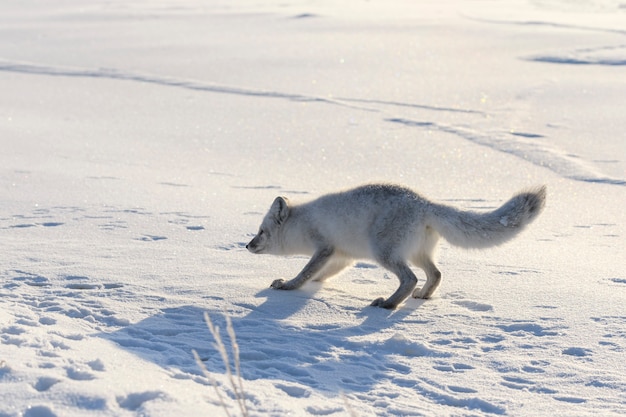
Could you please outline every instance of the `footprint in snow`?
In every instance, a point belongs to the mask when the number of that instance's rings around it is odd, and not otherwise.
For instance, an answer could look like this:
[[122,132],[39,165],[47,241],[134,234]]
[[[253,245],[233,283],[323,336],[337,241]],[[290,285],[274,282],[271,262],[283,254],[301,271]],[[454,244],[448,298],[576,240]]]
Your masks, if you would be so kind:
[[523,367],[522,366],[522,371],[526,373],[534,373],[532,374],[540,373],[544,373],[546,372],[543,368],[548,366],[550,364],[547,362],[535,361],[531,361],[531,365],[527,365]]
[[126,396],[120,396],[116,398],[119,406],[124,409],[131,411],[135,411],[142,407],[144,403],[157,399],[167,399],[166,394],[160,391],[145,391],[147,392],[132,393]]
[[450,385],[446,387],[452,392],[457,393],[469,394],[476,393],[478,392],[478,391],[474,389],[465,387],[455,386]]
[[20,285],[21,282],[29,286],[36,287],[47,287],[52,285],[48,278],[34,274],[28,274],[23,276],[19,276],[12,279],[14,281],[11,283],[9,283],[4,286],[6,288],[12,288]]
[[23,417],[58,417],[49,407],[45,406],[30,406],[23,412]]
[[564,355],[579,357],[584,357],[591,356],[592,354],[592,350],[590,349],[578,347],[569,347],[571,348],[564,349],[562,352],[563,356]]
[[180,188],[189,187],[189,185],[180,183],[170,182],[160,182],[159,185],[162,185],[172,187]]
[[245,247],[247,243],[245,242],[234,242],[232,243],[227,243],[217,246],[216,249],[227,251],[245,249]]
[[35,227],[36,225],[37,224],[29,223],[21,223],[23,224],[18,224],[9,226],[9,228],[26,228]]
[[298,386],[294,385],[276,384],[275,387],[285,392],[288,396],[296,398],[307,398],[312,394],[308,389]]
[[584,403],[588,400],[582,398],[576,397],[559,396],[555,396],[554,399],[558,401],[570,403],[575,404],[579,404]]
[[61,380],[55,378],[49,377],[39,377],[33,386],[33,388],[39,392],[44,392],[51,388],[54,385],[59,382],[61,382]]
[[92,380],[96,378],[96,376],[90,372],[84,370],[79,367],[67,367],[66,370],[68,378],[77,381],[85,381]]
[[336,407],[320,406],[316,405],[314,406],[307,406],[306,411],[310,414],[316,416],[326,416],[333,415],[339,413],[343,413],[346,409],[342,407]]
[[103,287],[101,286],[96,284],[80,283],[75,283],[73,284],[68,284],[64,287],[66,288],[76,290],[88,290],[99,289]]
[[154,241],[166,240],[168,238],[164,236],[152,235],[143,235],[143,236],[139,238],[135,238],[135,240],[143,241],[147,242]]
[[550,336],[557,336],[560,334],[553,328],[547,328],[538,324],[529,322],[521,322],[505,325],[499,325],[495,326],[506,332],[514,336],[525,336],[529,334],[539,337]]
[[124,284],[116,283],[108,283],[104,284],[88,282],[91,281],[91,278],[84,276],[75,276],[71,275],[65,277],[65,280],[70,281],[76,281],[65,285],[65,288],[75,290],[84,290],[107,289],[115,289],[122,288]]
[[204,226],[200,226],[202,225],[198,226],[186,226],[186,229],[190,231],[198,231],[205,230]]
[[45,222],[43,223],[39,223],[40,226],[47,227],[57,227],[62,225],[65,223],[59,222]]
[[460,292],[454,292],[446,295],[444,298],[453,298],[452,304],[465,308],[471,311],[482,312],[493,311],[493,306],[486,304],[480,303],[476,301],[468,300],[468,296],[464,293],[459,291]]
[[493,311],[493,307],[490,305],[467,300],[462,300],[460,301],[453,301],[453,304],[463,307],[471,311],[480,312],[484,312]]
[[467,364],[459,363],[449,363],[442,361],[438,361],[436,365],[432,368],[441,372],[461,373],[465,372],[469,370],[476,369],[472,366]]

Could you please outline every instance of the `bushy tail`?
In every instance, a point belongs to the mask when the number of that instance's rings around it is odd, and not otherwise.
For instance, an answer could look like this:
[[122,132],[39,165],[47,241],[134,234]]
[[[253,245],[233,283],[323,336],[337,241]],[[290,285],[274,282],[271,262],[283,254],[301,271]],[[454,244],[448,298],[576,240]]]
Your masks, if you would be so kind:
[[515,195],[498,209],[490,212],[483,212],[465,211],[441,204],[434,204],[432,214],[428,219],[428,223],[446,240],[453,245],[465,248],[484,248],[499,245],[513,238],[540,214],[544,206],[546,197],[546,185],[540,187],[524,190]]

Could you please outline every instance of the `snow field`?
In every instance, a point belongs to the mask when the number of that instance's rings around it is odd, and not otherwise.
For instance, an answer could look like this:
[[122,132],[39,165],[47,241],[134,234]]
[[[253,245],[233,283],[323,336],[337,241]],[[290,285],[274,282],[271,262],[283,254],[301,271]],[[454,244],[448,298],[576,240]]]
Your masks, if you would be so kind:
[[[340,8],[333,3],[179,2],[32,2],[0,5],[0,417],[226,415],[191,352],[195,349],[226,395],[230,413],[237,414],[236,403],[202,314],[206,312],[221,329],[226,343],[224,313],[231,317],[238,341],[247,403],[252,415],[358,416],[623,415],[626,411],[624,229],[625,178],[622,104],[626,91],[623,69],[624,8],[620,2],[450,2],[433,5],[353,1]],[[493,209],[523,186],[548,184],[547,210],[517,240],[487,251],[461,251],[441,242],[439,262],[444,281],[432,300],[408,300],[392,313],[367,306],[374,298],[390,295],[398,283],[393,275],[365,260],[336,278],[289,293],[269,290],[272,280],[295,276],[307,259],[253,256],[244,249],[276,194],[302,200],[369,181],[391,181],[408,185],[435,199],[469,209]]]

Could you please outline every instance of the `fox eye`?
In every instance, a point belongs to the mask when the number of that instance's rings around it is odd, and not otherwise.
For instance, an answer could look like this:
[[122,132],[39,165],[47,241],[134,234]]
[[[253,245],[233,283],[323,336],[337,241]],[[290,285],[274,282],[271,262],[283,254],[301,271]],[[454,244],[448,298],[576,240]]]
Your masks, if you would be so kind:
[[258,235],[260,236],[264,234],[264,230],[261,229],[261,231],[260,229]]

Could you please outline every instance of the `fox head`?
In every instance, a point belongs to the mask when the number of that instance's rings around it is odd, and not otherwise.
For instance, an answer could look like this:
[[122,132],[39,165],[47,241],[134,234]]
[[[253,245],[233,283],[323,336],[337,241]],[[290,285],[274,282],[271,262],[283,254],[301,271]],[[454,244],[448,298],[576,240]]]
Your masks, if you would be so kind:
[[246,246],[249,251],[256,254],[279,254],[281,251],[281,243],[280,234],[282,226],[289,216],[290,210],[289,201],[284,197],[277,197],[274,201],[268,212],[264,218],[257,234]]

